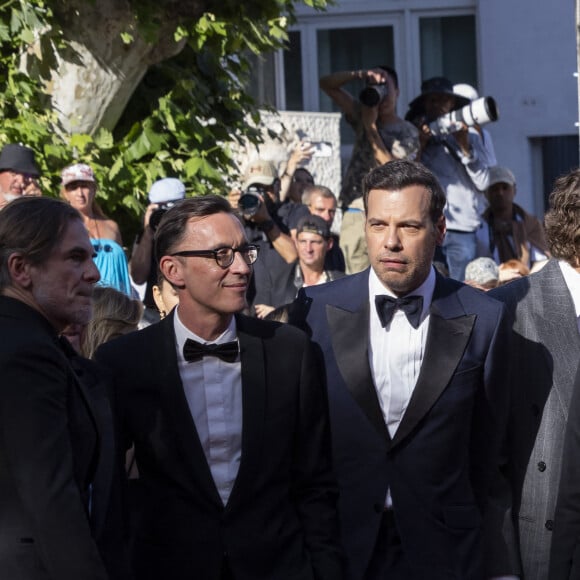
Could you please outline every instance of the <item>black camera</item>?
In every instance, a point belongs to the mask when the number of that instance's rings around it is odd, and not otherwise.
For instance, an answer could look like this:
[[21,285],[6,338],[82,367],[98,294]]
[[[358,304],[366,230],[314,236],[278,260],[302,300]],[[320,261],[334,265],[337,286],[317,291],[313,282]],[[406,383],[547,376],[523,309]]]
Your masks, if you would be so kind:
[[364,105],[368,107],[374,107],[384,100],[388,93],[388,89],[386,83],[380,83],[378,84],[372,84],[368,85],[360,92],[359,97],[359,101]]
[[258,185],[251,185],[243,192],[238,201],[238,209],[243,216],[248,217],[254,216],[258,211],[262,202],[261,196],[266,196],[266,190]]
[[171,208],[182,200],[178,200],[176,201],[171,201],[158,204],[158,208],[154,210],[151,214],[149,221],[149,225],[154,232],[156,230],[164,214]]

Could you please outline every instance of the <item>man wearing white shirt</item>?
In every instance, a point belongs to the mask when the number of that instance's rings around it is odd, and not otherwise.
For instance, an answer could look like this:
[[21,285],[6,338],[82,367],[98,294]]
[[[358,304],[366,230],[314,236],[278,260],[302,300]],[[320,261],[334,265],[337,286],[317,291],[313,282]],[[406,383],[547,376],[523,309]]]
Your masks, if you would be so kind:
[[[505,465],[512,487],[512,501],[507,503],[505,538],[506,545],[525,580],[544,580],[548,578],[578,578],[561,572],[570,569],[579,530],[567,520],[568,512],[562,520],[556,510],[561,472],[564,483],[578,456],[578,448],[571,453],[565,443],[567,430],[575,427],[568,418],[575,416],[571,403],[580,357],[580,251],[578,233],[580,226],[580,170],[575,170],[556,180],[550,198],[550,208],[545,218],[548,246],[552,259],[538,272],[491,291],[491,295],[505,303],[513,323],[510,371],[511,399],[508,436],[506,445]],[[577,502],[577,490],[568,486],[561,501],[565,513],[569,509],[568,501]],[[554,560],[550,563],[550,549]]]
[[190,580],[194,578],[213,580],[341,580],[342,568],[336,517],[336,485],[332,472],[326,398],[307,335],[295,328],[238,315],[246,306],[246,292],[259,249],[247,241],[241,224],[225,198],[209,195],[185,200],[165,213],[155,233],[155,251],[163,277],[176,289],[180,304],[160,323],[101,347],[97,358],[112,371],[116,387],[118,416],[127,445],[134,443],[140,478],[134,531],[132,560],[135,577],[141,580]]
[[506,390],[503,377],[506,334],[502,305],[478,291],[437,274],[432,265],[435,248],[443,242],[446,228],[444,215],[445,195],[431,171],[412,161],[393,161],[371,171],[364,180],[363,190],[366,218],[365,233],[371,265],[367,270],[320,287],[307,288],[298,296],[297,310],[306,310],[304,324],[320,348],[326,370],[335,464],[339,482],[339,518],[349,580],[446,580],[450,578],[482,580],[487,572],[491,577],[496,570],[484,556],[484,519],[497,523],[489,497],[491,479],[495,481],[500,435],[503,431]]

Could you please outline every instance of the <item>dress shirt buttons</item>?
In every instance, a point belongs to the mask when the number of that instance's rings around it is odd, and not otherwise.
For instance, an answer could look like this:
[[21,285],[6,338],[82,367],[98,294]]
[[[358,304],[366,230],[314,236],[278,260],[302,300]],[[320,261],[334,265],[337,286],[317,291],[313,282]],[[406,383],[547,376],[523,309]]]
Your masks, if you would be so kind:
[[553,529],[553,525],[554,525],[552,520],[547,520],[545,524],[545,527],[548,531],[552,531]]
[[538,469],[540,472],[544,472],[546,469],[546,463],[543,461],[539,461],[537,465]]

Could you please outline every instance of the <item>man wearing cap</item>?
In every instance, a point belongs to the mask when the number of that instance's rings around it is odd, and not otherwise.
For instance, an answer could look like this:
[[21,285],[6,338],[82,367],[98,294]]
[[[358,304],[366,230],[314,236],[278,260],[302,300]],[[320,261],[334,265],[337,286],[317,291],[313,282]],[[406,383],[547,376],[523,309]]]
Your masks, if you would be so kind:
[[298,290],[303,287],[312,286],[329,282],[344,276],[342,271],[325,269],[325,259],[334,242],[327,222],[319,216],[313,215],[308,215],[301,218],[297,225],[295,242],[298,254],[298,259],[291,270],[284,286],[274,286],[270,277],[263,279],[262,285],[258,287],[255,302],[255,310],[258,317],[263,318],[277,307],[291,303],[296,297]]
[[454,279],[463,281],[467,263],[476,258],[477,253],[476,232],[480,224],[479,210],[482,194],[488,184],[488,167],[485,162],[486,157],[481,139],[468,131],[468,127],[462,123],[455,132],[435,135],[428,125],[438,118],[469,103],[469,99],[455,93],[451,82],[443,77],[434,77],[423,82],[420,95],[411,102],[406,117],[421,129],[420,140],[421,144],[420,161],[435,174],[446,194],[447,200],[445,211],[447,230],[443,248],[450,275]]
[[135,284],[146,284],[143,300],[145,307],[144,320],[149,323],[158,321],[159,317],[153,296],[153,286],[157,284],[158,279],[157,264],[153,251],[154,239],[154,234],[161,218],[167,210],[185,197],[185,186],[178,178],[168,177],[157,180],[153,183],[148,195],[149,203],[145,212],[142,232],[137,236],[133,248],[129,265],[131,276]]
[[490,290],[498,286],[499,280],[499,269],[497,264],[490,257],[480,257],[468,263],[465,272],[465,283],[475,288],[486,291]]
[[548,249],[543,226],[538,219],[513,202],[516,192],[516,181],[514,175],[507,167],[494,166],[489,168],[489,185],[485,192],[489,205],[483,214],[481,227],[477,231],[478,255],[492,257],[498,264],[515,259],[521,262],[529,268],[548,259]]
[[294,217],[290,207],[282,209],[279,199],[280,181],[276,168],[270,160],[257,159],[249,164],[244,174],[242,192],[230,192],[229,201],[242,217],[244,228],[249,241],[260,247],[260,259],[256,264],[248,294],[248,301],[250,305],[254,304],[257,289],[270,277],[276,286],[283,285],[289,272],[298,256],[290,231],[294,225]]
[[6,144],[0,153],[0,209],[12,200],[25,194],[25,190],[34,180],[40,176],[40,171],[35,161],[34,152],[29,148],[19,144]]

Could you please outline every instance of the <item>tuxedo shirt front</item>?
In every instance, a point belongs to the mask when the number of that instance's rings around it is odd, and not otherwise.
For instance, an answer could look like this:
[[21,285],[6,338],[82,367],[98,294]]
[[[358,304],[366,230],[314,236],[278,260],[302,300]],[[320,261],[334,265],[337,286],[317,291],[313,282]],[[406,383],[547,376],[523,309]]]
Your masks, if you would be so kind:
[[[180,319],[178,306],[175,311],[174,322],[178,367],[190,411],[213,478],[223,504],[227,504],[231,492],[238,472],[241,458],[242,436],[242,386],[240,357],[232,364],[213,356],[207,356],[195,362],[189,362],[185,360],[183,351],[186,340],[191,339],[204,344],[208,342],[186,328]],[[237,340],[235,319],[233,317],[230,325],[212,344],[221,344]]]

